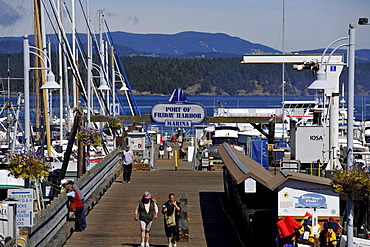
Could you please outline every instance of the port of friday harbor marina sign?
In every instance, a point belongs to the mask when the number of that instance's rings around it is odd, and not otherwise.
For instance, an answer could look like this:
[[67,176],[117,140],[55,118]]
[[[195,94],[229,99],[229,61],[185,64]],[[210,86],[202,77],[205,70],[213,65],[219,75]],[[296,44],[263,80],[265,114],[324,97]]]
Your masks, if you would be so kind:
[[172,127],[191,127],[192,124],[197,123],[201,123],[205,119],[206,113],[205,108],[201,104],[195,103],[158,103],[152,107],[151,114],[152,120],[158,123],[163,123],[167,126]]

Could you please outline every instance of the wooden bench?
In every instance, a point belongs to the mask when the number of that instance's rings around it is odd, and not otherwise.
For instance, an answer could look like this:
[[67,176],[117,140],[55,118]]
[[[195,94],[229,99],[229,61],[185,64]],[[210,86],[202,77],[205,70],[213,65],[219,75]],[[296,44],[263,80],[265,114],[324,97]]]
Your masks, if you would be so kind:
[[150,164],[142,163],[134,163],[133,166],[133,170],[151,171],[149,170],[151,170]]

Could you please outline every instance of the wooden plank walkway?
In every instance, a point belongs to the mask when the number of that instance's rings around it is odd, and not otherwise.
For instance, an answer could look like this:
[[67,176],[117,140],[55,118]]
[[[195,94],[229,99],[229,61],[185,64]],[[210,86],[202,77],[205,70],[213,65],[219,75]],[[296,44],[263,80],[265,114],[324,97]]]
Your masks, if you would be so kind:
[[[223,189],[222,171],[197,171],[191,170],[191,163],[180,159],[178,170],[174,172],[173,160],[157,160],[157,169],[150,171],[133,171],[131,184],[122,184],[122,174],[109,189],[87,217],[87,231],[79,232],[74,232],[65,245],[66,247],[79,246],[125,246],[136,247],[140,246],[139,223],[133,220],[134,208],[144,191],[149,191],[157,201],[159,209],[167,199],[169,193],[175,193],[177,201],[180,201],[180,196],[183,192],[188,194],[188,212],[189,242],[178,242],[178,247],[210,246],[215,247],[220,246],[242,246],[227,215],[223,209],[221,201]],[[162,247],[167,246],[163,225],[163,217],[160,213],[160,217],[153,222],[150,242],[151,246]]]

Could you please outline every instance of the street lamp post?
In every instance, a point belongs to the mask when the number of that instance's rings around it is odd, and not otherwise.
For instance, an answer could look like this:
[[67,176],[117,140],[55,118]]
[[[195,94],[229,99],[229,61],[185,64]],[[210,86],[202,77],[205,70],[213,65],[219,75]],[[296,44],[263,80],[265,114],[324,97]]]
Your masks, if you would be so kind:
[[[118,76],[120,80],[119,80],[122,84],[121,91],[125,91],[126,95],[128,89],[124,81],[122,74],[114,70],[114,66],[112,66],[112,86],[113,96],[112,103],[113,107],[112,112],[111,114],[114,116],[116,115],[115,98],[115,89],[116,91],[115,85],[117,81],[116,80],[116,76]],[[112,130],[114,131],[113,136],[113,148],[116,149],[116,130]],[[114,64],[114,56],[112,59],[112,64]],[[112,51],[112,57],[113,55],[113,49]]]
[[[106,79],[105,80],[105,75],[106,75],[104,71],[98,66],[94,64],[93,63],[93,68],[97,70],[99,72],[99,76],[98,77],[100,80],[100,84],[98,88],[98,90],[103,92],[106,91],[107,91],[107,95],[106,100],[107,98],[108,113],[109,115],[109,97],[108,93],[110,89],[110,88]],[[104,93],[103,96],[104,98]]]
[[[353,134],[354,102],[354,84],[355,62],[355,33],[354,24],[351,23],[349,26],[348,49],[347,65],[348,69],[348,90],[347,117],[347,169],[352,169],[353,165]],[[354,217],[353,206],[353,199],[351,193],[347,193],[346,205],[347,211],[347,247],[353,247],[353,221]]]
[[24,110],[25,124],[24,136],[25,142],[25,147],[26,151],[29,151],[30,147],[30,107],[29,86],[29,80],[30,56],[29,51],[28,36],[24,36],[23,44],[24,54],[24,98],[25,102],[24,106],[25,112]]
[[[55,77],[51,69],[51,63],[50,59],[45,52],[36,47],[28,45],[28,36],[24,36],[23,44],[24,54],[24,101],[25,101],[24,105],[25,111],[24,115],[25,119],[25,129],[24,133],[25,139],[25,147],[26,151],[30,151],[30,138],[31,140],[30,131],[30,109],[29,74],[30,70],[39,69],[48,71],[47,78],[46,82],[42,86],[40,89],[61,89],[60,85],[55,81]],[[42,61],[45,67],[38,67],[30,68],[30,54],[31,53],[39,57]],[[33,51],[30,51],[30,49],[34,49],[43,54],[43,58],[37,53]],[[48,156],[52,155],[51,154],[49,144],[48,147]],[[47,134],[49,140],[50,136],[50,126]],[[47,109],[45,109],[45,114],[48,114]],[[48,128],[48,122],[46,126]]]
[[[341,38],[331,43],[325,50],[323,54],[319,70],[317,74],[317,80],[308,88],[317,89],[323,86],[326,82],[325,73],[323,65],[323,57],[330,46],[335,43],[342,40],[347,40],[346,44],[339,46],[332,51],[331,54],[340,47],[344,46],[348,47],[347,63],[348,71],[348,92],[347,115],[347,169],[352,169],[353,165],[353,136],[354,100],[354,89],[355,47],[355,33],[354,24],[350,23],[349,26],[349,32],[347,37]],[[353,199],[351,193],[348,193],[346,202],[347,218],[346,220],[347,224],[347,247],[353,247],[353,220],[354,216],[353,207]],[[337,112],[331,112],[330,117],[330,121],[337,116]],[[338,124],[336,121],[334,127],[337,128]],[[316,83],[320,83],[321,84],[318,88]],[[329,65],[329,61],[327,61],[327,65]],[[333,147],[329,147],[330,149]]]
[[131,114],[134,115],[134,112],[133,107],[131,101],[128,96],[128,94],[129,88],[128,88],[124,78],[120,73],[120,79],[122,83],[122,88],[121,86],[120,91],[123,91],[125,94],[125,96],[128,102]]
[[[111,61],[112,79],[112,112],[111,114],[114,116],[116,115],[115,112],[115,79],[115,63],[114,50],[114,46],[112,45],[110,46],[111,50]],[[116,141],[114,138],[114,148],[116,148]]]

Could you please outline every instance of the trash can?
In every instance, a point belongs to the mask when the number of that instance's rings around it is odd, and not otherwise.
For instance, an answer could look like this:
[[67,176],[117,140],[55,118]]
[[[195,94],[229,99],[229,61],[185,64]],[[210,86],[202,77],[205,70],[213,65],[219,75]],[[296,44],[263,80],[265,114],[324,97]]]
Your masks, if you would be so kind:
[[325,176],[326,178],[330,178],[331,179],[335,173],[337,171],[333,170],[325,170]]

